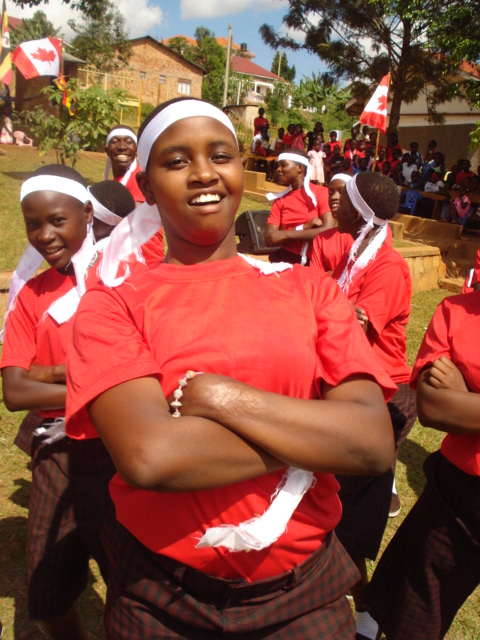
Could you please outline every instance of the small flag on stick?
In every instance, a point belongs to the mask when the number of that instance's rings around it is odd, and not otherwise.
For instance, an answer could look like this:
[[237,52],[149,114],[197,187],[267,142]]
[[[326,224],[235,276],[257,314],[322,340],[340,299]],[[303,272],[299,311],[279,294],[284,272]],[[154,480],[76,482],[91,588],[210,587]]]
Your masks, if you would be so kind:
[[69,114],[73,116],[76,112],[75,106],[75,102],[67,88],[67,81],[65,77],[61,76],[55,80],[57,87],[63,91],[62,104],[69,110]]
[[382,79],[365,108],[360,117],[360,123],[367,125],[367,126],[379,129],[385,135],[387,128],[387,105],[389,82],[389,75],[385,75]]
[[8,19],[6,9],[6,2],[3,0],[1,16],[0,31],[1,42],[0,49],[0,81],[8,85],[12,82],[13,76],[11,62],[12,64],[9,33],[8,24]]

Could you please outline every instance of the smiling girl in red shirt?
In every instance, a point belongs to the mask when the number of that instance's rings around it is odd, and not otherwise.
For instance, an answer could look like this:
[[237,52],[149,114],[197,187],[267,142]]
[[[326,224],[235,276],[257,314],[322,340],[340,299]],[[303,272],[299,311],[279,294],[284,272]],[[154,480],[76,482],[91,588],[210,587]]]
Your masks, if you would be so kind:
[[332,472],[384,471],[394,453],[387,410],[377,380],[390,389],[391,382],[377,365],[351,307],[330,277],[285,264],[279,269],[237,255],[234,220],[243,192],[243,170],[233,127],[223,112],[203,101],[186,99],[164,104],[147,118],[139,135],[139,158],[145,169],[139,181],[148,203],[158,205],[169,244],[165,262],[112,290],[100,284],[84,296],[76,319],[74,341],[69,357],[67,432],[77,439],[100,433],[119,471],[110,485],[118,519],[111,518],[105,532],[110,562],[106,617],[107,637],[121,640],[145,637],[182,638],[301,638],[311,640],[322,634],[341,639],[354,637],[351,613],[343,594],[357,577],[332,531],[342,512]]

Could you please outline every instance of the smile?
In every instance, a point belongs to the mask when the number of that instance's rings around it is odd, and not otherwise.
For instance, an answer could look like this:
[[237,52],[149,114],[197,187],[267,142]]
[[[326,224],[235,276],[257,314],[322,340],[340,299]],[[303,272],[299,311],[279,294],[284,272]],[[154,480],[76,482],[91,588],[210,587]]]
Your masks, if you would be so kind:
[[217,203],[221,201],[221,196],[218,194],[202,194],[194,198],[190,202],[191,205],[200,205],[204,204]]
[[115,157],[116,160],[121,162],[123,161],[127,161],[131,159],[131,156],[128,154],[119,154],[115,155]]

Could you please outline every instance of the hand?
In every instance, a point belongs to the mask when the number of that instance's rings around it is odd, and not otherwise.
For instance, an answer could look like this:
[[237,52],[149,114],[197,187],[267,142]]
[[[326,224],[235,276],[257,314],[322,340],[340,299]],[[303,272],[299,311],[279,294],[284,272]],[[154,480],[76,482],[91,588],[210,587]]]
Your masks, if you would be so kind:
[[353,305],[357,318],[357,319],[362,327],[364,327],[368,322],[368,317],[365,311],[365,310],[362,309]]
[[281,230],[276,230],[265,234],[265,241],[266,245],[270,247],[282,245],[285,241],[285,235]]
[[[182,416],[193,416],[211,419],[214,421],[218,420],[217,410],[227,407],[229,397],[231,397],[232,393],[236,396],[239,391],[234,389],[242,383],[223,375],[202,373],[196,375],[192,380],[188,381],[187,386],[182,388],[183,396],[179,399],[183,406],[178,409]],[[167,399],[168,405],[174,400],[173,393]]]
[[28,377],[33,380],[49,384],[66,384],[66,370],[65,365],[54,365],[50,366],[36,365],[32,365],[28,372]]
[[313,217],[312,219],[307,222],[303,225],[305,231],[306,230],[322,227],[323,225],[323,221],[318,217]]
[[458,368],[449,358],[443,356],[439,359],[434,361],[429,371],[428,380],[428,384],[437,389],[448,389],[469,392],[462,374]]

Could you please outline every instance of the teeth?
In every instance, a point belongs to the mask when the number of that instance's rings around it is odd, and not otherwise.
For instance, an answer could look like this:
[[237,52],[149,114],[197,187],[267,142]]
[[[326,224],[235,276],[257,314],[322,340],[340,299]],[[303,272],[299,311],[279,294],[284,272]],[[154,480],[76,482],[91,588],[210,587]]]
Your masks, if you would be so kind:
[[122,161],[130,159],[128,155],[121,154],[116,156],[117,160]]
[[202,194],[191,201],[192,204],[194,204],[201,203],[199,204],[214,202],[219,202],[220,200],[220,195],[216,194]]

